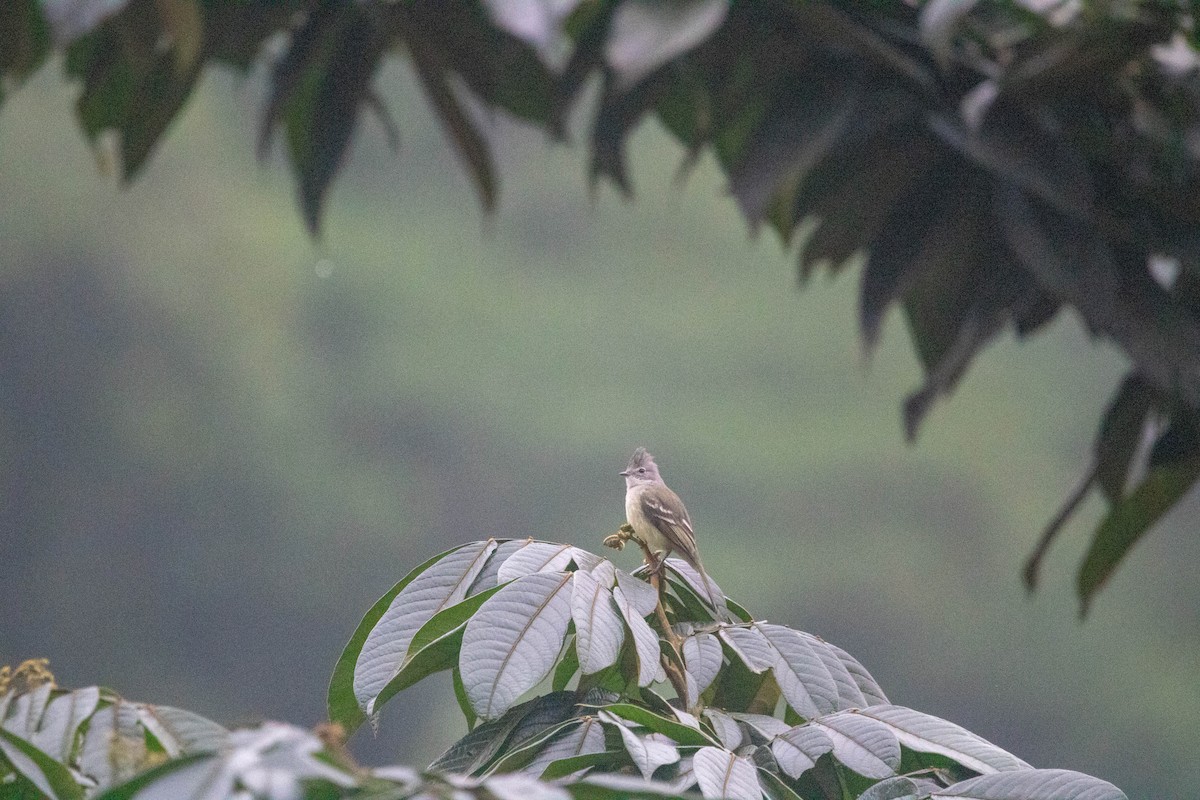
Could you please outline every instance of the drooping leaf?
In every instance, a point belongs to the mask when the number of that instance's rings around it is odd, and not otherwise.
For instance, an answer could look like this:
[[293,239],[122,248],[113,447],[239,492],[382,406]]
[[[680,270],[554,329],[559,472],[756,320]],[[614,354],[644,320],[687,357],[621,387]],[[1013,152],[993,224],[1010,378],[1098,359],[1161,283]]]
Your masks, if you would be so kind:
[[1126,794],[1106,781],[1074,771],[1054,769],[1029,769],[978,776],[934,792],[930,800],[940,800],[954,798],[958,800],[1128,800]]
[[729,171],[730,190],[736,199],[744,217],[754,227],[763,219],[772,201],[782,189],[802,179],[828,152],[852,117],[857,104],[858,95],[844,86],[814,83],[802,85],[780,95],[753,134],[736,166]]
[[35,0],[12,0],[0,8],[0,80],[4,85],[0,87],[0,106],[2,106],[7,92],[17,87],[42,64],[50,50],[50,27],[43,12],[44,4]]
[[625,625],[614,603],[611,589],[604,586],[585,570],[577,570],[573,578],[572,613],[576,631],[576,649],[580,671],[585,675],[592,674],[616,663],[624,638]]
[[775,736],[771,743],[771,751],[781,769],[791,778],[797,778],[814,767],[818,758],[834,749],[834,743],[830,736],[817,726],[805,724],[789,729]]
[[943,214],[941,210],[945,169],[936,169],[929,159],[913,161],[907,168],[911,173],[907,180],[912,189],[900,195],[872,240],[862,274],[859,296],[859,321],[865,348],[869,354],[878,343],[885,313],[913,281],[915,274],[925,265],[920,257],[926,238],[936,238],[937,221]]
[[511,2],[507,0],[484,0],[483,5],[497,26],[532,45],[541,52],[549,53],[564,35],[562,27],[564,21],[575,9],[580,0],[529,0],[525,2]]
[[298,185],[300,204],[310,233],[318,233],[328,190],[346,155],[356,126],[360,108],[367,104],[373,79],[387,42],[378,30],[371,15],[355,6],[346,6],[331,30],[322,59],[315,67],[306,70],[283,115],[289,154]]
[[760,786],[769,800],[804,800],[799,794],[786,783],[774,772],[760,766],[757,769]]
[[693,756],[693,769],[702,793],[706,800],[761,800],[762,794],[758,781],[757,770],[751,762],[728,751],[714,747],[702,747]]
[[510,556],[523,548],[528,543],[528,539],[501,541],[493,552],[488,558],[483,568],[472,583],[466,595],[471,596],[499,585],[499,570]]
[[812,719],[835,710],[838,703],[837,686],[828,670],[807,641],[797,632],[783,626],[767,623],[756,623],[752,626],[761,633],[775,652],[771,669],[782,693],[790,706],[805,719]]
[[530,776],[516,774],[493,775],[483,781],[483,786],[494,800],[570,800],[572,795],[564,788],[542,782]]
[[459,668],[472,705],[482,719],[492,719],[503,713],[525,692],[547,675],[557,659],[571,616],[571,572],[530,574],[506,585],[485,603],[467,624],[460,654]]
[[1096,460],[1096,480],[1111,505],[1118,504],[1124,497],[1131,465],[1144,431],[1146,421],[1153,407],[1155,395],[1151,390],[1135,373],[1126,377],[1112,399],[1101,422],[1094,448]]
[[650,0],[625,0],[617,9],[612,19],[605,48],[605,56],[608,64],[618,77],[621,87],[631,86],[664,64],[702,43],[719,28],[729,10],[729,0],[672,0],[665,2]]
[[833,741],[833,756],[848,768],[867,778],[880,779],[892,776],[900,764],[901,753],[898,740],[889,726],[855,712],[838,712],[807,723],[819,728]]
[[[1081,604],[1081,613],[1086,614],[1093,598],[1136,542],[1195,484],[1200,475],[1200,435],[1191,419],[1178,418],[1160,438],[1151,454],[1150,470],[1143,482],[1111,509],[1096,531],[1078,574],[1077,589]],[[1163,452],[1170,449],[1172,458],[1155,458],[1155,451]]]
[[311,732],[279,723],[267,723],[255,729],[242,729],[232,733],[227,747],[217,754],[204,754],[170,761],[100,795],[101,800],[206,800],[237,796],[238,789],[264,800],[282,800],[303,796],[302,787],[308,782],[319,781],[344,789],[356,785],[357,780],[351,773],[332,764],[323,751],[323,743]]
[[561,691],[566,689],[570,681],[579,671],[579,662],[577,648],[577,637],[569,637],[564,652],[554,670],[552,681],[552,691]]
[[[440,611],[463,600],[469,587],[496,546],[494,539],[462,546],[436,557],[410,573],[367,613],[339,660],[330,689],[330,717],[351,729],[363,721],[363,712],[404,664],[413,635]],[[345,688],[351,688],[357,711],[346,707]]]
[[145,733],[139,721],[138,704],[118,700],[99,709],[91,716],[79,751],[78,762],[80,771],[91,779],[100,787],[110,787],[128,780],[151,764]]
[[40,4],[51,29],[55,43],[59,46],[65,46],[90,33],[106,19],[121,12],[130,0],[43,0]]
[[858,713],[887,725],[902,745],[912,750],[943,755],[975,772],[986,773],[1024,769],[1029,769],[1030,765],[979,736],[949,721],[901,706],[877,705],[862,710]]
[[[720,621],[729,618],[728,608],[726,604],[724,592],[712,577],[706,574],[702,576],[698,571],[681,559],[673,558],[666,559],[665,565],[667,570],[681,578],[684,585],[702,604],[709,616],[716,614],[714,618]],[[712,609],[714,602],[717,607]]]
[[[407,38],[414,67],[426,97],[455,148],[476,188],[481,203],[486,213],[495,208],[498,185],[491,149],[465,105],[453,88],[450,65],[443,50],[436,48],[433,42],[418,33]],[[402,6],[396,10],[404,9],[404,14],[410,17],[421,14],[421,10],[412,11]],[[410,18],[408,23],[413,26],[417,22]]]

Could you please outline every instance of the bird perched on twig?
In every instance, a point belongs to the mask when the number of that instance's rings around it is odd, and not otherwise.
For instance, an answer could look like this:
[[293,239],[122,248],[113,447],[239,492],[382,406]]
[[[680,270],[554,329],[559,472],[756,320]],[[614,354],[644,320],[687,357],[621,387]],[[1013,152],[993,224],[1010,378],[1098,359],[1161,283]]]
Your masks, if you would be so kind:
[[710,580],[702,565],[692,523],[683,502],[677,494],[666,485],[652,456],[644,447],[638,447],[632,455],[626,469],[619,474],[625,478],[627,490],[625,500],[627,520],[634,533],[654,556],[657,562],[649,565],[653,573],[661,570],[664,560],[674,552],[698,572],[704,584],[708,602],[720,617],[725,604],[718,604],[714,598]]

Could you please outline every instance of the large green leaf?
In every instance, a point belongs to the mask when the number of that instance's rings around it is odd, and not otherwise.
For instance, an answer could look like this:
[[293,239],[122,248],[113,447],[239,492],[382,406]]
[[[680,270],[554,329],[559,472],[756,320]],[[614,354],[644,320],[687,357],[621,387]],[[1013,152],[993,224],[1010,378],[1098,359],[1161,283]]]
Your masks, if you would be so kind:
[[1029,769],[978,776],[934,792],[930,800],[1057,800],[1128,800],[1127,796],[1115,786],[1100,779],[1069,770],[1047,769]]
[[503,714],[520,696],[544,678],[557,660],[571,617],[571,572],[550,572],[524,576],[506,585],[485,603],[467,624],[460,654],[459,669],[472,706],[482,719],[491,719]]

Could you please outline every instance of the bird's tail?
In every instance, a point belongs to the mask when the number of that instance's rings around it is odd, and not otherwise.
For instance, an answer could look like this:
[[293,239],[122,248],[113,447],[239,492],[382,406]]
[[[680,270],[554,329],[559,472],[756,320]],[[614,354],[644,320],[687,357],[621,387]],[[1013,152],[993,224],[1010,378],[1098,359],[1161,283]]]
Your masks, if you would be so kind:
[[717,622],[727,622],[732,621],[731,615],[723,596],[719,602],[712,589],[716,584],[709,577],[698,556],[693,565],[699,574],[704,587],[706,597],[709,605],[713,612]]

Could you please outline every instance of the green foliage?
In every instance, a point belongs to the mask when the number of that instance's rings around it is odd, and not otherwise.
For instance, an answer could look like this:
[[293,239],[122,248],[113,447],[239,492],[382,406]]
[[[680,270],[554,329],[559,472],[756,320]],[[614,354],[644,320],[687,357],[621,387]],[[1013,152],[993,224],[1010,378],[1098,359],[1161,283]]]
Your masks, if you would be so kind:
[[[10,2],[0,14],[0,79],[15,86],[44,60],[53,42],[66,53],[67,72],[83,84],[77,110],[83,132],[102,149],[112,133],[124,179],[134,179],[211,62],[248,67],[272,34],[287,34],[276,60],[260,138],[262,154],[282,128],[305,221],[317,233],[330,186],[342,166],[363,109],[377,114],[394,142],[399,134],[371,85],[388,52],[403,51],[487,210],[496,206],[499,177],[475,108],[502,110],[561,138],[591,76],[602,83],[590,139],[591,174],[632,192],[624,145],[641,121],[656,117],[687,149],[685,166],[710,149],[724,170],[737,205],[751,227],[770,225],[785,242],[799,241],[801,277],[841,270],[852,255],[865,253],[858,314],[865,347],[873,349],[890,308],[901,307],[926,375],[904,404],[905,429],[911,439],[936,400],[952,391],[978,352],[1006,328],[1028,336],[1065,308],[1073,308],[1095,334],[1114,340],[1132,362],[1128,379],[1153,395],[1143,414],[1102,423],[1094,468],[1045,536],[1025,573],[1032,588],[1045,549],[1086,492],[1098,487],[1111,507],[1078,574],[1079,599],[1085,608],[1130,548],[1198,479],[1187,465],[1162,472],[1135,446],[1160,418],[1173,427],[1197,427],[1200,388],[1200,247],[1194,233],[1200,160],[1192,147],[1200,109],[1191,7],[1169,1],[1051,5],[1039,13],[1016,1],[990,3],[926,0],[922,3],[587,0],[554,4],[459,0],[434,5],[387,2],[200,3],[196,0],[129,0],[64,11],[61,3]],[[1174,265],[1171,279],[1152,279],[1150,262]],[[1200,462],[1195,438],[1175,461]],[[1129,474],[1148,472],[1140,487],[1124,492]]]
[[[470,797],[485,800],[614,800],[626,797],[695,797],[738,800],[937,800],[1126,800],[1124,793],[1104,781],[1068,770],[1039,770],[953,723],[890,702],[865,668],[843,651],[809,634],[751,619],[723,621],[723,612],[694,614],[698,575],[677,559],[668,560],[660,589],[577,547],[546,542],[489,540],[460,546],[420,565],[370,610],[339,660],[330,689],[331,724],[312,732],[276,722],[232,732],[187,711],[126,701],[102,689],[57,690],[48,675],[8,685],[10,672],[0,673],[0,797],[34,800],[207,800]],[[403,767],[364,768],[344,748],[345,737],[395,691],[389,688],[438,641],[453,656],[426,663],[406,685],[434,672],[453,668],[471,730],[422,772]],[[757,686],[743,703],[716,705],[716,687],[731,676]],[[582,632],[617,643],[584,662],[571,658]],[[568,664],[566,687],[531,694],[559,664]],[[655,646],[651,670],[633,628],[639,623],[651,632]],[[625,597],[625,612],[600,614],[597,608],[618,606]]]

